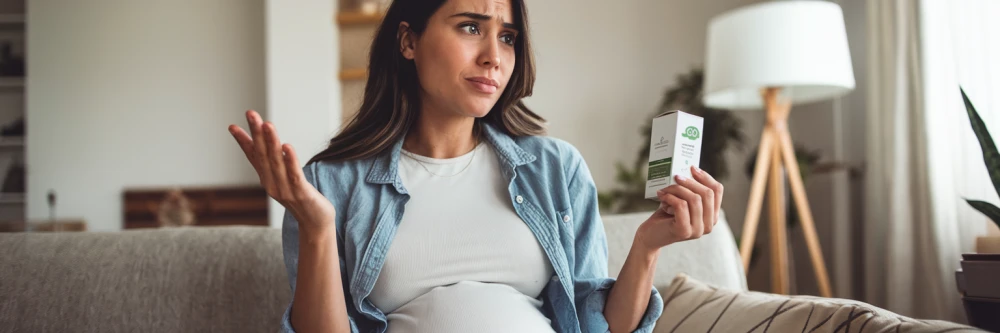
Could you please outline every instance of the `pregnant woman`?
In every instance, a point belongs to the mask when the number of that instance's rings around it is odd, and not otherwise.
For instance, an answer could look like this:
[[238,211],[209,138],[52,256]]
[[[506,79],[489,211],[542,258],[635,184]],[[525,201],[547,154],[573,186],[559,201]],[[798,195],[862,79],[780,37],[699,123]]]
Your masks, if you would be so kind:
[[659,193],[660,207],[639,227],[618,280],[608,277],[606,238],[598,210],[596,189],[590,171],[577,149],[564,141],[544,136],[544,120],[520,101],[531,94],[535,76],[524,0],[397,0],[392,3],[375,36],[369,56],[369,74],[360,111],[328,145],[301,168],[294,148],[281,142],[274,126],[252,111],[247,111],[248,132],[233,124],[228,128],[253,166],[268,194],[284,206],[283,251],[293,297],[281,321],[284,332],[650,332],[662,310],[662,300],[651,284],[660,247],[702,236],[716,225],[724,188],[707,173],[692,169],[693,179],[682,178]]

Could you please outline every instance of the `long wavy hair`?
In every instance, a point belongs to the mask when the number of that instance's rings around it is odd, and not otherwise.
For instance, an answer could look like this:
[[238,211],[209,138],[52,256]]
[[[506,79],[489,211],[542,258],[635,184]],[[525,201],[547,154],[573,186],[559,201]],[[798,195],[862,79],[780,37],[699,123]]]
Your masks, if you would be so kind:
[[[399,48],[400,44],[398,29],[401,22],[407,22],[415,35],[419,36],[425,31],[429,18],[448,0],[394,0],[378,28],[369,53],[369,66],[362,104],[359,110],[338,135],[332,138],[327,148],[312,157],[308,163],[319,161],[340,161],[362,159],[374,156],[389,148],[404,136],[415,123],[421,106],[419,82],[414,62],[403,57]],[[475,119],[474,134],[482,133],[483,123],[488,123],[511,136],[545,135],[545,120],[524,105],[521,99],[532,94],[535,77],[535,71],[528,30],[527,13],[523,0],[511,0],[514,23],[520,32],[515,41],[515,64],[512,75],[500,98],[486,116]]]

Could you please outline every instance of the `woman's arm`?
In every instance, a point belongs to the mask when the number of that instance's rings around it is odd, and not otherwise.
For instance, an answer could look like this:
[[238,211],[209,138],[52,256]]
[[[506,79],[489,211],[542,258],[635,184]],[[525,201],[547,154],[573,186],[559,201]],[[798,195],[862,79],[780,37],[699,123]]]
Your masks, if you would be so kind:
[[604,315],[608,323],[611,332],[632,332],[637,328],[644,315],[651,296],[650,291],[653,287],[652,283],[659,251],[655,249],[643,248],[642,242],[635,240],[632,244],[630,251],[614,285],[611,289],[605,306]]
[[308,165],[300,168],[297,156],[291,144],[282,144],[274,125],[264,121],[256,111],[249,109],[246,113],[250,134],[238,126],[230,125],[228,129],[259,176],[261,184],[269,195],[285,208],[285,216],[282,231],[282,244],[286,267],[293,292],[293,300],[282,320],[282,331],[317,332],[351,332],[354,323],[348,317],[341,276],[340,260],[336,238],[336,210],[331,201],[318,191],[315,182],[315,169]]
[[657,194],[661,202],[660,207],[638,229],[631,248],[619,277],[610,292],[604,312],[610,328],[611,332],[631,332],[638,326],[646,309],[656,265],[659,249],[673,243],[698,238],[709,233],[717,222],[723,194],[723,186],[707,173],[693,166],[690,171],[694,179],[675,175],[676,184],[660,190]]
[[[291,315],[291,323],[297,332],[351,332],[341,277],[335,230],[331,229],[314,231],[300,230],[299,239],[299,252],[296,285],[293,299]],[[333,225],[333,221],[329,221],[328,225]]]

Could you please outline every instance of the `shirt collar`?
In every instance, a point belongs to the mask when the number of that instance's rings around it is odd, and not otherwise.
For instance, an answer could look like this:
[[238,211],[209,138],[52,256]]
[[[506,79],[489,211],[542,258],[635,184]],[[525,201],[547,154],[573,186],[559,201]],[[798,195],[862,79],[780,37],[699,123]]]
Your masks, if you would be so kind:
[[[507,169],[526,164],[535,160],[536,156],[522,149],[512,137],[488,123],[482,122],[484,130],[484,135],[487,141],[492,144],[500,159]],[[405,136],[403,136],[390,147],[376,156],[366,178],[366,182],[381,184],[393,184],[401,193],[405,193],[398,175],[398,165]]]

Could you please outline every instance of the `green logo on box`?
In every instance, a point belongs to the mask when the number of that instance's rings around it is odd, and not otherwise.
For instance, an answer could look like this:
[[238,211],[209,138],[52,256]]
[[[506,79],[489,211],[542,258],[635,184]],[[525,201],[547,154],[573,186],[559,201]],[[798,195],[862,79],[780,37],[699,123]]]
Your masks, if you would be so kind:
[[700,132],[696,127],[692,126],[688,126],[682,135],[684,137],[694,140],[698,139],[700,136]]

